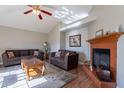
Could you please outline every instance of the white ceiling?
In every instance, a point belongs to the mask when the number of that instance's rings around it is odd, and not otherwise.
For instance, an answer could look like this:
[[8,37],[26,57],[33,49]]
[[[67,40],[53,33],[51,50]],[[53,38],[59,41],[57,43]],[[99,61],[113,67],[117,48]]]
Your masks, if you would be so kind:
[[56,12],[55,10],[54,16],[59,19],[65,24],[69,24],[78,20],[82,19],[89,16],[88,15],[88,14],[90,10],[91,10],[93,6],[87,5],[88,6],[84,5],[70,5],[66,6],[62,5],[64,6],[60,5],[62,6],[58,5],[60,6],[53,6],[56,7]]
[[[76,21],[76,20],[81,18],[81,16],[85,15],[83,14],[88,14],[88,13],[92,8],[94,6],[87,5],[89,6],[83,5],[71,5],[65,6],[67,5],[61,6],[62,5],[55,6],[57,5],[51,6],[43,6],[42,9],[46,10],[54,14],[52,15],[54,16],[49,16],[42,14],[41,15],[43,16],[43,20],[39,20],[37,16],[32,13],[25,15],[22,13],[24,12],[29,9],[30,9],[30,7],[23,5],[0,5],[0,24],[1,26],[5,26],[14,28],[23,29],[29,31],[33,31],[38,32],[47,33],[53,29],[60,21],[64,20],[63,18],[59,18],[59,19],[55,17],[55,11],[59,11],[63,8],[61,7],[66,7],[68,10],[73,12],[73,15],[79,15],[79,18],[78,18],[72,21]],[[66,15],[65,19],[66,18],[71,15]],[[66,20],[67,22],[67,19]]]

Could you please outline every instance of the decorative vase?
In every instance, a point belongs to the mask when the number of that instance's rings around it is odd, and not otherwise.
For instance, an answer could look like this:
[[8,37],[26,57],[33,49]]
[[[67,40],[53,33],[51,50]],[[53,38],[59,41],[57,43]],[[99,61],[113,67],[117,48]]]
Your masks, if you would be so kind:
[[119,28],[119,32],[124,32],[124,25],[122,24],[120,24],[118,30]]

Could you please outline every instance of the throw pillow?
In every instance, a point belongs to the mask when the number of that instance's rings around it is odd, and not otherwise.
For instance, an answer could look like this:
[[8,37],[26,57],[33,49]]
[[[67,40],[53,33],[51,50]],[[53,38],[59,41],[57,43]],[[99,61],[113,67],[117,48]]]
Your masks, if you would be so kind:
[[75,53],[73,52],[71,52],[70,55],[75,55]]
[[15,56],[13,52],[7,52],[8,57],[11,58],[15,58]]
[[68,51],[65,56],[69,56],[70,53]]
[[34,51],[34,56],[38,56],[39,52],[38,51]]
[[63,59],[65,57],[66,53],[67,52],[63,50],[64,51],[61,51],[60,55]]
[[60,57],[61,52],[57,51],[59,52],[56,52],[55,57]]

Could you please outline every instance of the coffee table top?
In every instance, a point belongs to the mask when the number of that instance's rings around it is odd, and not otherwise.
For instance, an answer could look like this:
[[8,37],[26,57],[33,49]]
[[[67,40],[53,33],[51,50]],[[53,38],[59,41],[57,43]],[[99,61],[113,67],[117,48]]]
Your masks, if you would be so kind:
[[22,58],[21,60],[21,64],[22,62],[24,66],[25,65],[27,67],[36,66],[40,65],[39,66],[44,64],[44,62],[36,58]]

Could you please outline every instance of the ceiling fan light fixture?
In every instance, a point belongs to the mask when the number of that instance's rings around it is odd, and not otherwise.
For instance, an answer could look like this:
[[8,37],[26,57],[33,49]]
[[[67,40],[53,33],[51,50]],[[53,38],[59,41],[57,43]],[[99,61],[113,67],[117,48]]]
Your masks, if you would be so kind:
[[31,13],[32,12],[39,17],[40,20],[44,19],[43,18],[41,14],[41,12],[50,16],[52,16],[52,13],[49,12],[41,9],[40,6],[41,5],[27,5],[32,8],[32,9],[25,12],[23,13],[26,14]]
[[33,9],[33,13],[37,15],[41,14],[40,13],[40,11],[38,10]]

